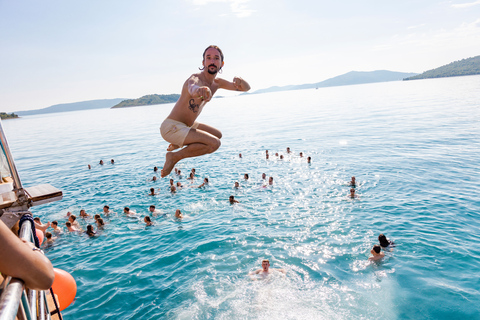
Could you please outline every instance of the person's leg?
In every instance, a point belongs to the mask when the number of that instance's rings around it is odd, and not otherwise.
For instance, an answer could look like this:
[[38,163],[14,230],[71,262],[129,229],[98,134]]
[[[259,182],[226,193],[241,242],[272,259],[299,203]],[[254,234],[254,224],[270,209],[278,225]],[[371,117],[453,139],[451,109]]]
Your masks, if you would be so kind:
[[220,139],[222,138],[222,133],[217,129],[208,125],[202,123],[198,123],[198,127],[196,127],[200,130],[205,131],[215,136]]
[[[222,133],[217,129],[211,126],[205,124],[199,123],[198,124],[196,128],[197,129],[208,132],[209,133],[215,136],[220,139],[221,137],[222,139]],[[177,145],[171,143],[167,148],[167,151],[173,151],[181,147]]]
[[201,156],[202,155],[214,152],[220,147],[221,143],[219,138],[212,134],[208,132],[201,130],[194,129],[190,129],[190,130],[183,144],[187,146],[186,147],[176,152],[167,152],[166,156],[166,160],[163,168],[161,171],[161,177],[167,176],[172,170],[177,162],[185,158]]

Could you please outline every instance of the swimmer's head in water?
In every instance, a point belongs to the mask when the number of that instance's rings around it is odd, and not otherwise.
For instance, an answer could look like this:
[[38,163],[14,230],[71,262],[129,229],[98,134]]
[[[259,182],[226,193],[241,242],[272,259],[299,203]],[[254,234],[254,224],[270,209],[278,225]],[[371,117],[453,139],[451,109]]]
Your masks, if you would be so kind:
[[183,217],[180,209],[176,209],[175,216],[175,217],[180,218],[182,218]]
[[268,271],[270,264],[269,260],[268,259],[264,259],[263,261],[262,259],[262,267],[264,271]]
[[378,239],[380,243],[381,246],[386,247],[389,245],[388,239],[387,238],[384,234],[380,234],[378,237]]
[[376,253],[379,254],[381,250],[381,247],[378,245],[374,245],[372,250]]

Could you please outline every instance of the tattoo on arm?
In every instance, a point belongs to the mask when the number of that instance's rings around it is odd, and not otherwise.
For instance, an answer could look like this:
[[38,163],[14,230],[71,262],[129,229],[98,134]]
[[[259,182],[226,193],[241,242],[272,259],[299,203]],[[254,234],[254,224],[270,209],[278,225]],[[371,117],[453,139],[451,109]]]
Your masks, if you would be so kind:
[[197,113],[199,109],[199,104],[195,104],[195,103],[194,99],[190,99],[189,102],[189,108],[192,112]]

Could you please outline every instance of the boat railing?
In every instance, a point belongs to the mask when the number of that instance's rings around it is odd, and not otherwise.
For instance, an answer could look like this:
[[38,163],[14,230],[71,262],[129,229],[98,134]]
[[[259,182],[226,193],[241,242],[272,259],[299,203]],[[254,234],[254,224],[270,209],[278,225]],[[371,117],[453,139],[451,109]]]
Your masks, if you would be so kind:
[[[47,184],[25,188],[23,186],[10,150],[1,120],[0,121],[0,138],[1,150],[0,155],[2,164],[2,173],[0,176],[0,185],[3,189],[0,193],[0,219],[6,224],[8,228],[12,228],[19,219],[24,215],[32,215],[29,210],[30,207],[55,201],[61,200],[63,196],[61,191]],[[30,290],[26,288],[23,280],[6,276],[0,286],[0,320],[9,320],[14,319],[27,320],[40,319],[42,320],[51,319],[47,301],[47,291],[42,291]],[[20,228],[19,237],[26,241],[34,243],[34,236],[32,232],[32,221],[27,219],[23,223]],[[54,317],[61,319],[61,313]],[[6,177],[2,174],[8,174]],[[7,181],[3,180],[8,177]]]
[[16,193],[18,200],[24,200],[25,196],[22,184],[12,155],[9,147],[3,127],[0,121],[0,142],[7,161],[10,173],[13,180],[14,192]]
[[[0,320],[13,320],[17,318],[21,320],[51,320],[51,318],[46,298],[46,291],[39,291],[26,289],[24,282],[20,279],[7,276],[1,285],[0,304]],[[19,237],[24,240],[31,242],[35,242],[33,240],[31,221],[25,220],[20,229]]]
[[[18,172],[4,132],[2,123],[0,120],[0,143],[3,153],[0,154],[2,165],[5,161],[5,169],[7,177],[0,175],[0,186],[2,187],[0,193],[0,211],[0,217],[8,212],[13,217],[9,220],[13,223],[19,220],[23,212],[27,212],[30,207],[61,200],[63,196],[62,191],[48,184],[45,184],[24,188]],[[8,227],[12,227],[6,217],[1,219],[6,223]]]

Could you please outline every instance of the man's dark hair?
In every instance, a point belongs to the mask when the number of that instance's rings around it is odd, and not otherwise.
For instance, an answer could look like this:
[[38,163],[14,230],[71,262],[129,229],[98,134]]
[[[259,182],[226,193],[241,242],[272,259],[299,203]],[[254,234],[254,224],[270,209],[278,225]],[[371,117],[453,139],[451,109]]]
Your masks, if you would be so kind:
[[204,51],[204,54],[203,52],[202,58],[205,59],[205,55],[207,50],[211,48],[213,48],[219,51],[221,58],[222,63],[224,60],[224,56],[222,51],[218,46],[214,45],[211,45],[207,47]]
[[379,245],[375,245],[374,244],[373,249],[378,255],[380,253],[381,249],[381,248]]
[[[225,61],[224,60],[224,56],[222,51],[218,46],[214,45],[210,45],[205,49],[203,54],[202,56],[202,60],[205,60],[205,55],[207,50],[211,48],[213,48],[219,51],[221,58],[221,62]],[[201,68],[198,69],[200,70],[204,70],[205,67]],[[217,71],[221,72],[222,67],[219,67],[221,68]]]

